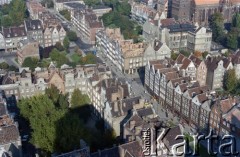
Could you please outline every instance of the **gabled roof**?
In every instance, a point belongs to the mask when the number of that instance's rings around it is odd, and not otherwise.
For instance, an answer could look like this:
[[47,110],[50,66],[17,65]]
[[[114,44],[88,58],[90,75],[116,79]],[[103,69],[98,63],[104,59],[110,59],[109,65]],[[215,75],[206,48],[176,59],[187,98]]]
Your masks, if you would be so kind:
[[24,26],[17,26],[19,27],[14,27],[4,28],[3,26],[2,31],[5,38],[22,37],[27,36],[26,31]]
[[182,64],[183,61],[186,57],[182,54],[180,53],[177,58],[176,61],[177,64]]
[[0,143],[1,145],[11,143],[17,141],[18,141],[19,137],[19,132],[16,125],[9,125],[11,126],[7,126],[1,127],[0,134]]
[[180,69],[187,69],[189,65],[191,62],[191,60],[187,58],[185,58],[182,63],[182,67],[181,65]]
[[183,142],[183,139],[177,139],[177,140],[175,139],[177,135],[182,135],[182,131],[180,127],[181,126],[176,126],[174,127],[169,129],[166,133],[164,137],[162,137],[162,140],[167,148],[168,148],[169,151],[171,147],[176,144],[179,143]]
[[189,58],[194,64],[197,68],[201,63],[203,61],[194,55],[190,55]]

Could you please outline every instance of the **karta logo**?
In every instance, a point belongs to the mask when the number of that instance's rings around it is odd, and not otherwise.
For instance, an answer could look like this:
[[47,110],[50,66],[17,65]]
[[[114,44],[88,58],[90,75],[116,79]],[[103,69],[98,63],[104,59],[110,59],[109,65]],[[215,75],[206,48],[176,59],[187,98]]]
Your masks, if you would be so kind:
[[203,135],[195,134],[197,135],[189,135],[187,139],[185,135],[176,135],[173,139],[175,140],[170,142],[166,139],[164,138],[171,136],[167,136],[171,128],[169,129],[163,129],[160,131],[155,131],[155,129],[153,129],[147,128],[149,129],[145,129],[142,131],[143,149],[143,153],[146,157],[147,156],[155,157],[163,155],[172,156],[184,156],[188,155],[195,156],[199,156],[200,152],[199,151],[199,146],[200,142],[205,146],[207,150],[207,154],[215,156],[219,154],[221,154],[221,156],[238,156],[239,154],[240,147],[237,143],[236,138],[232,135],[224,135],[221,137],[218,136],[212,132],[211,130],[207,136]]

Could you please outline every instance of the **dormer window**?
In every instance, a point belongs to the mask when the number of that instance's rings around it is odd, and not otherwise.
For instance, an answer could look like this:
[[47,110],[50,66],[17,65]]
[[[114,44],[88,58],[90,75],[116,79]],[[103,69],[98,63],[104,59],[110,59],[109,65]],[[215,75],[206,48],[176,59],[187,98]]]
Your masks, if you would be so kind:
[[14,35],[15,36],[17,36],[16,32]]
[[41,28],[39,24],[38,27],[39,30]]
[[33,29],[35,29],[35,26],[33,26]]
[[8,34],[7,37],[10,37],[10,34]]

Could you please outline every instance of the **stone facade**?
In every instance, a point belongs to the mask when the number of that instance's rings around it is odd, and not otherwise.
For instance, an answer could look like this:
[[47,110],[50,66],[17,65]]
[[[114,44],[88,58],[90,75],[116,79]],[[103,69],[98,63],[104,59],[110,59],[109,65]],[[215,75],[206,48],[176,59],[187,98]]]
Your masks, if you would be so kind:
[[39,50],[39,46],[38,42],[31,40],[23,40],[18,43],[17,54],[18,59],[18,63],[21,65],[27,57],[34,57],[38,59],[40,58]]
[[170,57],[171,52],[167,45],[165,43],[161,43],[159,40],[155,40],[150,43],[147,46],[143,43],[133,43],[132,40],[124,40],[123,37],[120,32],[120,29],[108,29],[108,28],[104,31],[99,31],[97,34],[96,38],[97,42],[97,46],[104,54],[107,57],[122,71],[125,73],[135,73],[141,67],[145,66],[148,60],[161,59],[165,58],[166,57]]
[[85,9],[78,11],[74,11],[73,15],[71,16],[71,20],[74,26],[76,26],[82,37],[84,38],[92,44],[95,44],[96,32],[103,29],[103,26],[102,21],[99,21],[96,15],[93,11],[92,9]]

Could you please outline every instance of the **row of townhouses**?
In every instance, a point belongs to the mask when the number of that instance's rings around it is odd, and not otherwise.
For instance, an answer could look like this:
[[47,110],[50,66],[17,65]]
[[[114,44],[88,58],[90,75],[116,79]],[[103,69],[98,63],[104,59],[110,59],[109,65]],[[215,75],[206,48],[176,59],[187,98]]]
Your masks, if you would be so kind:
[[155,40],[148,44],[142,43],[144,42],[137,43],[133,43],[133,41],[131,40],[124,40],[119,28],[112,29],[108,28],[104,30],[98,31],[96,35],[96,44],[99,50],[117,66],[122,72],[127,73],[134,73],[141,67],[145,66],[148,60],[161,59],[165,58],[166,57],[170,57],[171,53],[171,51],[166,44],[159,41],[160,40]]
[[38,42],[39,46],[44,47],[54,46],[57,42],[63,42],[65,35],[66,37],[66,32],[63,27],[59,24],[46,26],[44,29],[43,24],[40,20],[26,20],[23,25],[16,27],[2,28],[2,30],[0,33],[0,49],[11,50],[16,50],[20,41],[29,39],[30,40],[34,39],[34,40]]
[[[220,61],[219,64],[213,64],[209,67],[204,61],[199,60],[195,57],[191,56],[187,58],[181,55],[180,54],[176,61],[172,63],[168,60],[163,60],[151,61],[146,65],[145,70],[145,87],[154,98],[156,98],[161,105],[179,117],[182,122],[185,122],[194,128],[198,130],[203,130],[211,128],[219,134],[234,133],[239,134],[240,129],[237,120],[231,120],[233,114],[238,114],[235,112],[239,111],[238,104],[230,98],[224,99],[215,97],[209,87],[204,84],[204,82],[199,82],[205,79],[208,82],[207,78],[210,77],[215,81],[216,85],[222,84],[222,80],[218,80],[219,75],[223,78],[225,69],[223,65],[223,61]],[[219,66],[223,69],[217,69],[214,76],[207,71],[213,66]],[[218,108],[219,104],[223,103],[228,101],[228,105],[222,106],[224,109]],[[240,118],[239,115],[236,119]]]
[[167,44],[170,49],[175,51],[186,50],[192,52],[198,51],[202,52],[207,51],[209,52],[211,47],[212,37],[212,31],[204,27],[199,27],[198,25],[194,25],[190,22],[185,20],[179,21],[180,20],[177,21],[173,18],[161,18],[157,20],[153,19],[151,19],[147,20],[143,25],[143,36],[147,42],[155,39],[156,38],[160,40],[162,42]]
[[8,109],[6,99],[3,98],[3,93],[1,93],[0,96],[0,156],[7,157],[7,156],[12,157],[22,157],[22,144],[20,135],[18,127],[19,127],[17,122],[15,121],[14,120],[14,116]]

